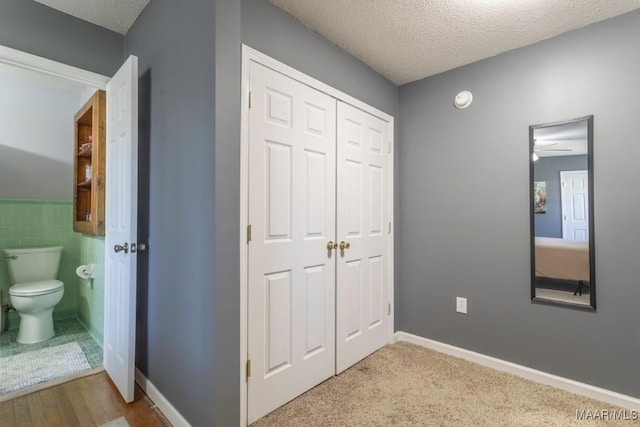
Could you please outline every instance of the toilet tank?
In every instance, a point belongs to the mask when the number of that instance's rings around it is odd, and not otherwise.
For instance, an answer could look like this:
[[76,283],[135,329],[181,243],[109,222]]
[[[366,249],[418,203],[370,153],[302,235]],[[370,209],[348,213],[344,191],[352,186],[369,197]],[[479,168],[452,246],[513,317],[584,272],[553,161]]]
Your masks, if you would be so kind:
[[47,247],[16,249],[3,249],[4,257],[8,264],[8,270],[11,284],[56,279],[60,262],[63,246],[51,246]]

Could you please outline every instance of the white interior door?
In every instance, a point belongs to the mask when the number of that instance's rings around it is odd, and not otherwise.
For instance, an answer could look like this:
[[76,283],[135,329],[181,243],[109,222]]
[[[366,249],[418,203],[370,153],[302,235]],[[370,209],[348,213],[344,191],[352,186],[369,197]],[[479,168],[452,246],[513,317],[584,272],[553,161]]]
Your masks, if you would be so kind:
[[562,221],[563,239],[578,241],[589,241],[589,216],[588,181],[588,171],[583,170],[577,171],[561,171],[561,193]]
[[137,136],[138,114],[138,76],[137,57],[131,55],[107,85],[106,209],[105,264],[104,367],[127,403],[133,401],[134,391],[136,284],[136,254],[132,252],[132,246],[137,240],[137,189],[138,143]]
[[390,251],[389,224],[389,149],[390,139],[388,123],[348,104],[338,101],[337,110],[337,239],[347,247],[338,250],[337,271],[337,343],[336,354],[337,374],[386,344],[389,338],[389,257]]
[[254,62],[250,62],[251,105],[249,115],[249,221],[252,239],[248,242],[248,354],[252,372],[248,380],[248,422],[254,421],[333,375],[335,371],[335,252],[327,250],[327,243],[335,237],[335,199],[336,101],[329,96]]

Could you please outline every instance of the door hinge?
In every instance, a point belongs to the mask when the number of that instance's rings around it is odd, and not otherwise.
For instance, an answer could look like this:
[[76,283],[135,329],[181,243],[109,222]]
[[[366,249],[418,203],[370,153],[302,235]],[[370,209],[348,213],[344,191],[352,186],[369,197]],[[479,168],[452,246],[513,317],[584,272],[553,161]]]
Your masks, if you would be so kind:
[[388,233],[391,234],[392,227],[392,223],[390,221],[388,224]]
[[250,376],[251,378],[251,361],[249,358],[246,362],[246,375],[247,381]]
[[390,142],[388,145],[388,153],[391,153],[392,151],[392,147]]
[[389,302],[388,307],[388,314],[390,317],[391,311],[391,305]]
[[247,243],[249,243],[251,241],[252,237],[252,227],[253,226],[249,225],[247,227]]
[[248,102],[248,108],[251,109],[252,107],[252,91],[249,91]]

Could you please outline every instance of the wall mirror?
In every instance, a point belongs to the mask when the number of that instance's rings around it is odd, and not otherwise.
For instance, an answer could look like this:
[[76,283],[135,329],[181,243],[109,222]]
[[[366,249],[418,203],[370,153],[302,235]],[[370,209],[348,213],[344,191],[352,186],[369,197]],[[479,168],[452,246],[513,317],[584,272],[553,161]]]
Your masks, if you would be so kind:
[[593,212],[593,115],[566,121],[530,126],[530,204],[531,226],[531,293],[533,302],[568,306],[591,310],[596,310],[595,290]]

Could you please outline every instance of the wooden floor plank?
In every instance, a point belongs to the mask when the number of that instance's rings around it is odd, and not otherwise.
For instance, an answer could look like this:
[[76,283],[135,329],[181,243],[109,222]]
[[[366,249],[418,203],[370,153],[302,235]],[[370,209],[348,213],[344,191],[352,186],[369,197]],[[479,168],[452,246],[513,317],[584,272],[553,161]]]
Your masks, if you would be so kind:
[[144,410],[144,408],[151,408],[152,403],[144,394],[140,399],[130,404],[130,410],[126,415],[128,421],[131,426],[143,425],[146,427],[161,427],[170,426],[163,417],[161,418],[157,418],[153,409],[149,412]]
[[15,427],[15,419],[13,402],[10,401],[0,403],[0,427]]
[[97,399],[100,403],[109,421],[116,419],[124,415],[124,402],[120,397],[120,396],[113,392],[110,382],[106,375],[96,375],[86,378]]
[[15,425],[18,427],[31,427],[31,419],[27,400],[26,396],[17,399],[13,402],[15,417]]
[[104,411],[102,406],[99,401],[95,397],[94,392],[85,377],[77,382],[79,393],[82,398],[87,409],[96,425],[101,425],[109,421],[110,421]]
[[160,427],[171,426],[164,416],[154,416],[156,411],[151,409],[152,403],[139,387],[135,386],[134,401],[128,404],[124,402],[115,386],[108,377],[105,375],[100,378],[103,384],[108,385],[110,398],[118,401],[120,410],[131,426]]
[[81,426],[92,426],[96,425],[93,421],[92,417],[87,408],[84,402],[79,389],[76,381],[67,383],[62,386],[68,397],[73,408],[75,414]]
[[132,427],[170,427],[171,425],[143,392],[136,386],[134,402],[127,404],[122,398],[116,388],[105,373],[101,372],[97,374],[69,382],[0,403],[0,427],[44,426],[53,427],[98,426],[124,416]]
[[74,409],[62,385],[60,385],[51,389],[55,394],[56,401],[61,413],[64,418],[63,421],[65,426],[73,427],[80,426],[80,423],[77,417],[76,417]]
[[33,427],[45,427],[47,426],[44,408],[39,394],[35,393],[30,395],[26,396],[30,414],[31,422]]
[[47,420],[49,426],[54,427],[58,426],[62,427],[66,425],[66,418],[61,411],[57,401],[54,389],[50,388],[51,389],[46,389],[39,392],[40,397],[43,405],[45,416]]

